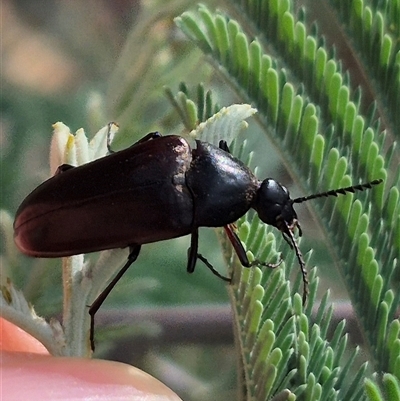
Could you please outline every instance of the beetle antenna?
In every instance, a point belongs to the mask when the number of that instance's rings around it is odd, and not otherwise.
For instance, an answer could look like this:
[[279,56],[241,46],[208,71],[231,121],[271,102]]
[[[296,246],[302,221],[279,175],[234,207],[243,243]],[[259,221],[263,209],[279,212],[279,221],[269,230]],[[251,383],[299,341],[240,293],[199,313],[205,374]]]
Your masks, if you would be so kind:
[[307,272],[305,262],[302,254],[297,243],[292,230],[286,221],[282,220],[284,230],[280,229],[284,238],[294,250],[299,263],[303,281],[304,288],[303,291],[302,302],[303,306],[305,305],[309,291],[309,284]]
[[353,193],[356,191],[362,191],[366,189],[370,189],[372,186],[377,185],[383,182],[383,179],[377,179],[370,182],[352,186],[331,190],[325,192],[314,194],[307,196],[293,199],[292,203],[301,203],[316,198],[325,197],[343,195],[347,193]]

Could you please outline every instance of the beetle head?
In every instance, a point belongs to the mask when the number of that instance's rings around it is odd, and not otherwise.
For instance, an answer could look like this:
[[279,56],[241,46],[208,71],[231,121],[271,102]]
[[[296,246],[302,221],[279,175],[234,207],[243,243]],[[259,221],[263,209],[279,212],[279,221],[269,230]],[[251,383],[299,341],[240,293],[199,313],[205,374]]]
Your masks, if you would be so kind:
[[[270,178],[268,178],[262,182],[259,188],[254,208],[257,212],[261,220],[265,223],[276,227],[286,235],[288,230],[293,231],[294,227],[299,227],[296,213],[293,207],[293,201],[290,197],[289,192],[285,186],[283,186],[276,181]],[[299,230],[300,236],[301,234],[301,230]]]

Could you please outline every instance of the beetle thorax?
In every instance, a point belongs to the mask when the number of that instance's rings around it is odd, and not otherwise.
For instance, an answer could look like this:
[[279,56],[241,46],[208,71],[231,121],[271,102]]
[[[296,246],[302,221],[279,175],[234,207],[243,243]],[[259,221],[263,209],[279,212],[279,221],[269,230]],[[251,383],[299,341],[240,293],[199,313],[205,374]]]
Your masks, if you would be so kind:
[[258,186],[258,181],[252,172],[244,164],[227,152],[208,143],[196,141],[197,148],[192,150],[193,157],[190,169],[186,175],[186,181],[189,188],[192,193],[194,202],[194,226],[220,227],[232,223],[245,214],[249,209],[254,201]]

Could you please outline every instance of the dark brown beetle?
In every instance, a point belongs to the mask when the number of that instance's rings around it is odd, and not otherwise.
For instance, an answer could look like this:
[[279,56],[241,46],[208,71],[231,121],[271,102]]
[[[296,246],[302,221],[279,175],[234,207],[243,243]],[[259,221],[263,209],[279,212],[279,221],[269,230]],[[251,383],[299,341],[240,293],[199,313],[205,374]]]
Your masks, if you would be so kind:
[[203,256],[198,253],[198,227],[224,227],[243,266],[249,267],[258,264],[271,267],[277,266],[257,261],[250,262],[232,224],[251,208],[255,209],[263,222],[278,228],[295,251],[303,274],[304,289],[303,303],[306,299],[308,285],[304,261],[293,234],[295,227],[301,232],[293,204],[319,197],[336,195],[366,189],[383,181],[375,180],[368,183],[330,191],[292,200],[287,189],[271,178],[260,182],[248,167],[230,154],[226,142],[222,141],[218,147],[206,142],[196,141],[196,148],[191,148],[186,140],[179,136],[162,136],[157,133],[151,133],[127,149],[119,151],[79,167],[62,165],[54,176],[35,189],[22,203],[17,212],[14,225],[16,245],[24,254],[37,257],[60,257],[109,249],[129,247],[130,251],[127,262],[116,276],[90,307],[91,323],[91,340],[93,348],[93,331],[95,314],[113,287],[138,256],[142,245],[191,234],[191,244],[188,254],[187,272],[193,273],[198,258],[204,262],[215,274],[224,279]]

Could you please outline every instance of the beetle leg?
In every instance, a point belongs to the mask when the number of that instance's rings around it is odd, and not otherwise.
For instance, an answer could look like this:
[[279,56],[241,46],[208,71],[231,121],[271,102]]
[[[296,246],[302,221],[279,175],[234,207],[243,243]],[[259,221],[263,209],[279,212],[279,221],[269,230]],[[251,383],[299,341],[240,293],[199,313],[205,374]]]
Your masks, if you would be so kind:
[[[146,135],[132,145],[130,146],[132,147],[136,145],[153,139],[160,138],[162,135],[158,132],[153,132]],[[112,134],[111,136],[111,127],[117,123],[112,122],[108,124],[107,141],[107,149],[110,155],[111,154],[116,152],[111,149]]]
[[109,122],[108,125],[107,138],[107,142],[106,144],[109,155],[115,152],[111,149],[111,143],[113,139],[114,136],[111,133],[113,125],[119,126],[117,124],[113,122]]
[[92,351],[94,351],[94,319],[95,315],[111,291],[116,284],[123,275],[127,270],[135,261],[140,253],[141,245],[130,246],[130,252],[127,260],[125,264],[118,273],[108,285],[98,296],[92,304],[89,309],[89,313],[91,318],[90,325],[90,342]]
[[196,263],[197,259],[199,259],[210,269],[213,274],[222,279],[229,282],[231,281],[231,279],[221,275],[211,264],[205,257],[198,253],[198,227],[192,232],[191,239],[191,245],[188,251],[188,258],[187,273],[193,273]]
[[231,153],[228,146],[226,141],[222,140],[219,143],[219,148],[230,154]]
[[241,264],[245,267],[251,267],[252,265],[249,261],[245,250],[239,238],[235,232],[232,226],[233,225],[228,225],[224,226],[225,231],[232,245]]
[[136,142],[132,145],[129,147],[133,147],[139,144],[162,137],[162,135],[158,132],[153,132],[146,135],[142,138]]
[[63,164],[59,166],[54,174],[54,176],[55,176],[64,172],[73,168],[74,168],[74,166],[67,164]]
[[146,135],[135,143],[135,145],[138,144],[151,140],[162,137],[162,135],[157,131],[155,132],[153,132]]
[[227,224],[229,225],[224,226],[225,231],[236,253],[241,264],[245,267],[252,267],[258,265],[260,265],[271,268],[275,268],[279,266],[282,262],[282,257],[278,263],[268,263],[262,262],[257,259],[251,262],[249,260],[247,256],[246,251],[243,246],[240,239],[236,233],[232,224]]
[[226,277],[220,274],[211,264],[205,257],[200,254],[197,254],[197,258],[201,260],[211,271],[212,273],[221,279],[228,282],[231,282],[231,278]]
[[198,255],[198,228],[194,229],[191,235],[191,244],[189,249],[188,250],[188,258],[187,271],[188,273],[192,273],[194,272],[197,259]]

